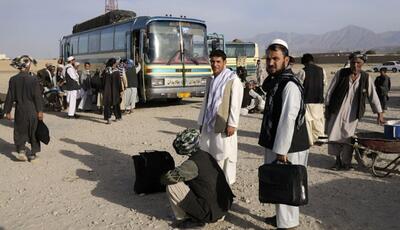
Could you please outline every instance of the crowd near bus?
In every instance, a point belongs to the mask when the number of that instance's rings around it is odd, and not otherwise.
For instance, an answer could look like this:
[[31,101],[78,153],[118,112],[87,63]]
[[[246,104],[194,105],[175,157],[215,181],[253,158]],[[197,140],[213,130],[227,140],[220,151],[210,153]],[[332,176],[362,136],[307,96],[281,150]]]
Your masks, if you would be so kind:
[[[315,63],[312,54],[304,54],[301,60],[304,67],[298,74],[292,71],[294,60],[290,55],[289,43],[281,39],[275,39],[267,45],[265,67],[258,61],[258,44],[246,42],[225,42],[225,51],[217,48],[208,51],[206,26],[204,21],[195,19],[166,17],[136,17],[116,23],[80,30],[63,38],[60,44],[60,58],[56,66],[48,64],[35,75],[31,73],[31,66],[37,63],[32,57],[25,55],[13,59],[11,65],[20,71],[10,79],[4,109],[7,119],[12,120],[11,110],[15,104],[14,140],[18,161],[35,161],[40,150],[40,143],[36,131],[44,119],[44,104],[52,109],[65,112],[68,119],[79,119],[76,110],[101,112],[108,126],[113,115],[116,122],[122,122],[123,114],[132,114],[137,102],[164,98],[175,100],[193,96],[204,96],[195,127],[180,132],[172,143],[177,154],[189,157],[183,163],[162,173],[156,180],[165,186],[168,199],[175,218],[174,227],[185,228],[203,227],[206,223],[223,222],[231,207],[235,197],[230,187],[236,182],[238,155],[238,132],[240,116],[250,113],[259,113],[261,118],[258,144],[265,149],[264,165],[286,164],[306,167],[310,147],[328,140],[335,143],[328,146],[328,153],[333,156],[331,169],[337,171],[347,171],[352,169],[353,150],[350,139],[354,135],[359,120],[365,115],[365,101],[369,101],[373,112],[377,114],[377,123],[383,125],[390,80],[384,70],[374,83],[362,68],[367,59],[366,55],[354,53],[349,56],[350,67],[338,70],[326,91],[326,72]],[[276,194],[276,215],[265,218],[265,222],[280,229],[293,229],[299,226],[299,205],[282,201],[286,198]],[[251,81],[237,71],[239,58],[244,58],[244,66],[249,73],[256,73],[256,79]],[[308,197],[303,188],[295,194],[307,201]],[[260,195],[270,188],[260,184]],[[213,45],[221,45],[218,34]],[[31,144],[30,150],[25,147],[26,141]]]

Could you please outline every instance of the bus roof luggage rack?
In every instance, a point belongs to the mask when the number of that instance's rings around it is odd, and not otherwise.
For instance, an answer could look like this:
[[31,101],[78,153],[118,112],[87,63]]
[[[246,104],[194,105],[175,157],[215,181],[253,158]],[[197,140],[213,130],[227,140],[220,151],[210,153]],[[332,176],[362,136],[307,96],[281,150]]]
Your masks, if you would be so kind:
[[118,22],[136,17],[136,13],[132,11],[124,10],[114,10],[107,13],[88,20],[79,24],[74,25],[72,33],[77,33],[95,28],[107,25],[116,23]]

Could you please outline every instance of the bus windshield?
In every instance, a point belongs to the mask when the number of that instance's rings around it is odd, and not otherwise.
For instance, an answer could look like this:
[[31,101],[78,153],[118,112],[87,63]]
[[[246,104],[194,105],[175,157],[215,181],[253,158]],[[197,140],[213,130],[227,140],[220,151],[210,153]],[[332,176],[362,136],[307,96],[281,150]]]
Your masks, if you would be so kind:
[[186,64],[207,64],[208,62],[206,34],[206,29],[204,25],[185,22],[172,22],[159,21],[153,22],[149,25],[148,35],[149,41],[149,45],[147,53],[148,59],[148,63],[157,64],[181,64],[182,60]]
[[249,58],[254,57],[255,55],[255,44],[234,43],[232,43],[228,44],[227,42],[226,47],[226,54],[228,58],[235,58],[239,56],[245,56]]

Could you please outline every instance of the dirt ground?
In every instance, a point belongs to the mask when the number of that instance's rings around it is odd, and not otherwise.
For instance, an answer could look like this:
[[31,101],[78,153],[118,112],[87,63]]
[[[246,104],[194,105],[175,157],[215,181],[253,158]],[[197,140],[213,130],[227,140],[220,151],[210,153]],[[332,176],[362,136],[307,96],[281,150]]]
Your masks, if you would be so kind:
[[[0,229],[171,229],[170,225],[174,218],[166,196],[162,193],[143,196],[133,193],[134,171],[131,156],[145,150],[165,150],[171,152],[177,165],[185,159],[175,154],[171,144],[177,132],[189,127],[197,127],[196,120],[202,98],[192,98],[177,104],[158,102],[142,105],[131,114],[124,116],[122,121],[105,125],[101,115],[92,113],[80,113],[81,118],[77,120],[65,120],[65,112],[46,112],[44,119],[51,131],[51,142],[47,146],[43,145],[39,160],[33,163],[17,162],[15,157],[12,133],[13,123],[4,119],[0,120]],[[332,171],[328,169],[334,162],[333,158],[327,155],[327,146],[311,148],[308,162],[309,184],[309,204],[300,208],[300,229],[398,229],[400,225],[400,177],[396,175],[389,178],[381,179],[374,177],[367,171],[360,169],[344,172]],[[264,149],[257,144],[262,114],[249,114],[240,118],[240,126],[238,134],[238,145],[239,153],[237,171],[237,182],[232,186],[236,197],[232,210],[222,223],[206,225],[205,229],[274,229],[263,222],[263,218],[274,215],[274,206],[260,204],[258,200],[258,184],[257,169],[263,162]],[[390,95],[389,110],[385,115],[386,119],[400,119],[400,74],[389,73],[392,80],[392,91]],[[364,131],[383,131],[383,127],[376,125],[376,117],[367,105],[368,110],[358,129]],[[9,77],[15,72],[0,61],[0,92],[5,93]],[[323,65],[330,79],[340,65]],[[370,73],[375,79],[376,73]]]

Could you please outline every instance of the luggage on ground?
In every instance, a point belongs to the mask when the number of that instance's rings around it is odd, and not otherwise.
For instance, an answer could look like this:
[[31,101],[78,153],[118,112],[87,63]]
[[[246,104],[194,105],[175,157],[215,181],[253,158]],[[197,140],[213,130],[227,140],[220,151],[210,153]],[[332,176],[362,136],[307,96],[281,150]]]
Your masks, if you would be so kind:
[[139,155],[132,156],[134,162],[135,172],[135,176],[134,191],[139,194],[144,193],[146,194],[160,192],[165,192],[166,186],[160,183],[160,177],[168,171],[175,168],[175,164],[173,159],[169,152],[163,151],[146,151],[139,153]]

